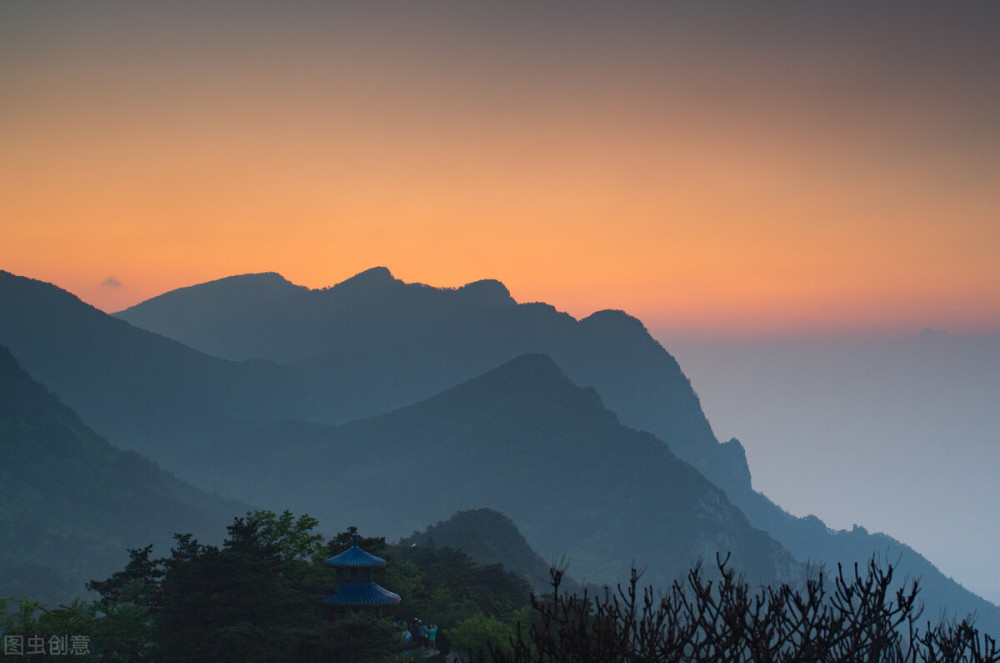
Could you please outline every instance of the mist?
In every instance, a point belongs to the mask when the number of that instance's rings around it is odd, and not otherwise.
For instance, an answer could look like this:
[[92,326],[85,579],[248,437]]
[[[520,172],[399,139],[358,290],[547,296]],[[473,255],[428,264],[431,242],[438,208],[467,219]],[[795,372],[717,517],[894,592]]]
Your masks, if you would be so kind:
[[679,337],[666,332],[655,333],[689,377],[718,439],[738,438],[745,447],[755,488],[796,516],[817,515],[832,529],[849,529],[856,525],[889,534],[921,551],[947,575],[995,603],[1000,602],[1000,577],[995,552],[1000,541],[994,508],[1000,501],[998,430],[1000,426],[1000,336],[959,336],[940,331],[925,330],[906,338],[854,338],[759,340]]

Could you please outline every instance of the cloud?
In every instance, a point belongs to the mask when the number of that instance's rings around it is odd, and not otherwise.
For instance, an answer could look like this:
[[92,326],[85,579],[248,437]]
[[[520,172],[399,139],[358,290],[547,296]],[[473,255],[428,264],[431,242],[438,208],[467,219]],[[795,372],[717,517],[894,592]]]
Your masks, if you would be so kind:
[[116,277],[112,275],[103,280],[100,285],[103,286],[113,288],[120,288],[122,284]]

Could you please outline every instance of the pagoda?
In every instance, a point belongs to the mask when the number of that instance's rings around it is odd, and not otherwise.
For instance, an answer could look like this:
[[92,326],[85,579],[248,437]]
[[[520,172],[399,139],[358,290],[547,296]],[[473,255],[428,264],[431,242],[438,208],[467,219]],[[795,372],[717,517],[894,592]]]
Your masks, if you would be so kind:
[[374,570],[386,566],[386,560],[366,552],[358,546],[358,535],[355,531],[352,535],[352,546],[345,551],[324,561],[337,570],[338,584],[338,593],[325,597],[324,602],[335,607],[356,608],[374,608],[398,605],[401,600],[399,595],[389,591],[374,582]]

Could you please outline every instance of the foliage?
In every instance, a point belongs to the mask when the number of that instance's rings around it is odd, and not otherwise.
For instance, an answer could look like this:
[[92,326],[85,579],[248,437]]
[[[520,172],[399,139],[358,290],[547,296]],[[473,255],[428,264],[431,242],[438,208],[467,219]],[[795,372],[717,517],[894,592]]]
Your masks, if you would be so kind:
[[323,550],[323,535],[311,532],[319,524],[318,520],[305,513],[296,519],[291,511],[286,509],[279,517],[270,511],[257,511],[252,514],[259,522],[259,538],[262,544],[276,546],[283,559],[287,561],[295,559],[304,560],[311,560]]
[[503,663],[532,663],[573,661],[578,663],[655,662],[768,662],[823,661],[926,662],[963,661],[993,663],[1000,661],[1000,651],[992,638],[979,634],[969,621],[919,628],[921,609],[917,601],[917,582],[891,593],[892,567],[882,570],[873,560],[863,575],[855,565],[853,574],[846,574],[841,566],[831,580],[820,574],[799,589],[783,584],[754,591],[720,559],[718,580],[706,580],[699,565],[689,572],[686,583],[675,582],[668,593],[657,597],[651,589],[638,590],[639,574],[633,571],[629,584],[597,597],[559,593],[560,573],[553,570],[554,594],[547,600],[531,597],[535,617],[528,632],[521,631],[508,647],[491,646],[490,658]]
[[396,591],[404,592],[407,598],[406,603],[401,609],[403,618],[430,614],[443,629],[450,629],[460,621],[478,613],[509,622],[517,609],[527,605],[530,600],[530,588],[526,581],[497,564],[477,565],[465,553],[449,548],[438,549],[415,546],[396,547],[387,553],[392,561],[386,568],[385,582]]
[[324,546],[322,537],[314,532],[316,520],[306,515],[296,517],[290,512],[255,511],[233,521],[222,546],[204,545],[189,534],[176,535],[169,556],[155,558],[152,545],[129,551],[129,563],[108,578],[87,583],[100,599],[46,610],[40,602],[7,600],[0,605],[3,632],[46,636],[68,633],[87,634],[91,660],[146,661],[388,661],[400,655],[404,647],[399,628],[392,620],[420,616],[439,625],[438,646],[447,652],[452,631],[456,632],[463,646],[504,645],[515,633],[509,625],[517,610],[528,609],[530,592],[526,581],[496,565],[476,565],[462,551],[387,544],[383,537],[359,538],[358,545],[388,561],[387,567],[376,571],[376,581],[407,597],[401,607],[382,610],[333,613],[321,603],[335,582],[335,573],[322,562],[353,544],[354,526],[334,536]]
[[451,646],[454,651],[475,654],[487,651],[501,652],[506,655],[513,654],[513,649],[511,643],[516,633],[512,625],[480,613],[458,623],[450,633]]
[[[20,641],[22,651],[34,661],[51,661],[64,660],[66,653],[60,653],[59,646],[69,650],[71,638],[83,637],[87,642],[73,653],[73,660],[84,662],[101,660],[96,654],[92,641],[103,636],[97,628],[97,608],[94,604],[76,600],[67,605],[61,605],[54,609],[48,609],[40,602],[28,599],[0,599],[0,634],[11,636]],[[5,639],[5,655],[8,644]]]
[[338,617],[332,624],[330,634],[323,652],[326,660],[357,663],[380,662],[389,660],[396,654],[402,651],[402,642],[399,636],[399,629],[386,617],[372,611],[352,611]]
[[387,559],[387,568],[377,570],[376,581],[406,596],[403,606],[376,611],[333,612],[321,603],[335,582],[335,573],[322,562],[353,544],[354,526],[334,536],[324,546],[321,535],[315,534],[316,520],[306,515],[296,517],[290,512],[255,511],[234,520],[221,547],[201,544],[189,534],[177,535],[169,556],[154,559],[151,546],[131,551],[126,567],[104,580],[91,581],[87,587],[101,596],[87,607],[89,622],[80,628],[91,636],[92,650],[106,659],[129,661],[383,661],[395,659],[405,647],[393,620],[419,615],[440,625],[439,646],[447,649],[447,630],[476,615],[504,628],[502,644],[514,633],[506,626],[518,608],[525,609],[530,601],[526,582],[496,565],[477,566],[462,552],[386,544],[385,538],[359,538],[358,544],[371,553]]

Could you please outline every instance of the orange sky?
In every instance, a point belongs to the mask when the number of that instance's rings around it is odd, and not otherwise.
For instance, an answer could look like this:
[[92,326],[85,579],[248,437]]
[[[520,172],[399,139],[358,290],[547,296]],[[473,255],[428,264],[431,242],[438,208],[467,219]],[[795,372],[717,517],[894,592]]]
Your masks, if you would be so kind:
[[825,16],[810,10],[747,17],[738,11],[676,11],[628,1],[616,10],[587,5],[472,9],[448,2],[351,7],[175,4],[172,9],[101,3],[96,10],[32,3],[0,7],[0,196],[0,269],[56,283],[106,311],[117,310],[169,289],[238,273],[276,270],[295,283],[322,288],[378,264],[405,280],[451,287],[481,278],[500,278],[519,301],[545,300],[580,317],[600,308],[624,308],[654,327],[710,333],[884,331],[909,333],[928,326],[964,333],[1000,332],[1000,92],[996,81],[995,10],[896,17],[854,7],[855,16]]

